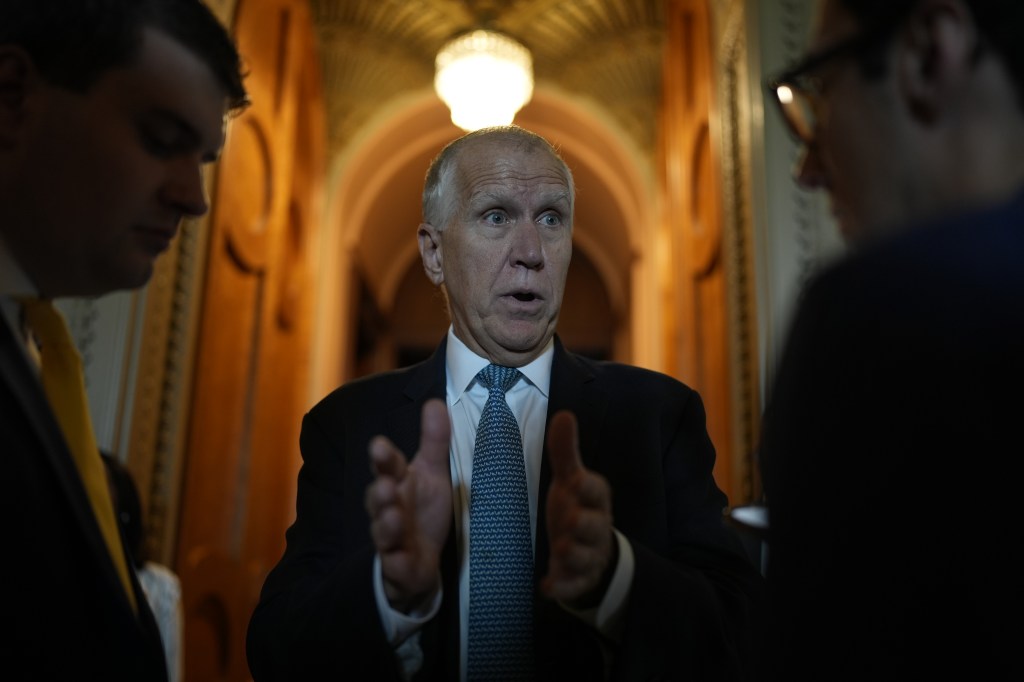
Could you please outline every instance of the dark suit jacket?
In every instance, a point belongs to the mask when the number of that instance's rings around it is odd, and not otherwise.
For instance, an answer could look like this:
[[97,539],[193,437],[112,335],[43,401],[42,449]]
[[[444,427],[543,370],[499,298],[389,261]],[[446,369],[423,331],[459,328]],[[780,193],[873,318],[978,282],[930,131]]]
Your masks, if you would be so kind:
[[139,611],[138,618],[133,614],[102,537],[77,470],[39,382],[5,320],[0,320],[0,523],[3,538],[0,565],[0,610],[3,632],[0,638],[0,677],[6,680],[166,680],[166,670],[159,632],[133,570],[132,580]]
[[[614,525],[629,538],[636,555],[636,567],[621,646],[611,648],[596,632],[538,593],[535,609],[535,637],[539,679],[602,679],[605,657],[610,654],[615,680],[702,680],[737,679],[748,643],[750,610],[761,588],[761,579],[721,519],[726,500],[711,478],[715,452],[706,431],[703,406],[697,393],[667,376],[623,365],[592,362],[565,352],[556,339],[548,414],[567,407],[577,413],[583,464],[605,476],[612,486]],[[374,434],[386,434],[409,456],[418,449],[421,405],[428,399],[445,395],[445,343],[429,360],[415,367],[353,382],[329,395],[305,416],[301,438],[304,463],[299,476],[297,520],[288,532],[286,555],[269,576],[249,628],[248,655],[254,680],[326,679],[398,680],[397,668],[378,617],[371,580],[372,546],[363,496],[371,478],[366,447]],[[420,635],[426,661],[419,679],[458,680],[458,579],[453,531],[442,558],[444,597],[441,612]],[[546,456],[542,466],[535,554],[538,579],[546,573],[548,550],[544,509],[551,476]]]
[[1024,578],[1021,491],[1024,430],[1024,196],[1002,207],[920,227],[840,263],[811,285],[796,317],[763,427],[762,463],[771,525],[768,578],[775,615],[775,668],[778,679],[1024,679],[1022,585]]

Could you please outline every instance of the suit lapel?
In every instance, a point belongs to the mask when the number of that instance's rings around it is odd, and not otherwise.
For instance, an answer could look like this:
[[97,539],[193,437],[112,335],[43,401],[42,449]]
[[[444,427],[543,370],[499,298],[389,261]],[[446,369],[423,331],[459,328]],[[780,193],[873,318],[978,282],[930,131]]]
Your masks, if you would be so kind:
[[556,337],[547,417],[548,421],[559,410],[568,409],[575,413],[579,426],[581,456],[584,465],[590,468],[598,468],[601,451],[599,445],[602,441],[600,428],[603,423],[608,403],[608,395],[594,384],[595,375],[573,355],[567,352]]
[[[596,385],[594,373],[574,356],[567,352],[556,336],[546,423],[560,410],[570,410],[576,415],[579,431],[581,458],[587,468],[600,468],[602,428],[607,407],[607,395]],[[574,674],[583,679],[596,679],[601,665],[601,654],[589,629],[580,627],[579,621],[555,602],[542,596],[538,589],[535,600],[535,644],[539,679],[557,679],[562,677],[559,664],[568,660],[574,661]],[[535,584],[547,573],[550,553],[546,519],[547,498],[551,483],[551,471],[547,446],[545,441],[539,485],[535,556]]]
[[[424,403],[431,398],[446,399],[446,358],[447,334],[430,358],[410,371],[408,381],[403,390],[406,402],[390,410],[386,420],[386,434],[410,460],[418,450],[421,427],[421,414]],[[454,512],[449,529],[449,538],[442,551],[441,559],[442,587],[445,596],[439,614],[425,630],[422,636],[432,644],[423,648],[427,651],[441,652],[440,659],[427,662],[427,669],[434,670],[457,671],[459,664],[460,613],[459,608],[459,573]],[[433,676],[443,678],[444,674]]]
[[[101,534],[78,471],[37,377],[26,359],[24,352],[6,322],[0,319],[0,378],[14,396],[15,400],[21,407],[27,424],[38,440],[40,457],[52,471],[62,494],[70,507],[69,514],[87,540],[87,544],[94,555],[94,565],[101,566],[111,590],[117,593],[127,614],[131,611],[121,582],[116,572],[105,542]],[[27,452],[28,457],[37,456]]]
[[402,451],[410,459],[418,449],[422,406],[430,398],[446,399],[446,383],[445,364],[447,335],[432,356],[427,360],[411,370],[408,382],[404,388],[404,394],[408,401],[392,409],[387,416],[387,435]]
[[[545,424],[549,423],[553,415],[561,410],[571,410],[577,418],[581,456],[584,466],[593,469],[600,469],[601,448],[601,431],[607,406],[607,395],[595,386],[593,373],[566,350],[556,335],[547,413]],[[551,482],[549,455],[545,438],[538,491],[538,505],[535,556],[535,572],[538,579],[546,573],[549,553],[546,519],[546,501]]]

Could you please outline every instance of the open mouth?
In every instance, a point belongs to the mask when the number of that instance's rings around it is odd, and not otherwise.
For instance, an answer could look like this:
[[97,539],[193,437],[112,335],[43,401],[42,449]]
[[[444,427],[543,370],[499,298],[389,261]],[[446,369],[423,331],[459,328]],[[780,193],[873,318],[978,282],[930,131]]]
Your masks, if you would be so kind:
[[523,302],[530,302],[536,300],[537,297],[531,293],[520,292],[522,293],[514,293],[513,296],[516,300]]

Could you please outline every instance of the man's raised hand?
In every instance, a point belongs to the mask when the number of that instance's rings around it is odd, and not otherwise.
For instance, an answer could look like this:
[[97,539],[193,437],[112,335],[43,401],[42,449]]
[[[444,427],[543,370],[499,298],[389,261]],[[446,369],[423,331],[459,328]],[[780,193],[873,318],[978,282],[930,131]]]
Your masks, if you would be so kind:
[[547,596],[579,609],[598,605],[605,592],[617,559],[616,545],[612,528],[611,493],[608,483],[602,476],[585,468],[580,459],[576,418],[570,411],[560,411],[552,418],[547,431],[547,445],[553,477],[547,500],[547,522],[550,550],[548,573],[542,583],[542,589]]
[[448,535],[452,512],[452,495],[449,459],[450,424],[444,401],[434,399],[423,406],[420,446],[414,458],[408,462],[400,450],[386,437],[379,436],[370,441],[369,452],[375,479],[367,489],[365,502],[371,521],[371,534],[381,561],[384,588],[391,606],[397,610],[407,612],[440,589],[440,554]]

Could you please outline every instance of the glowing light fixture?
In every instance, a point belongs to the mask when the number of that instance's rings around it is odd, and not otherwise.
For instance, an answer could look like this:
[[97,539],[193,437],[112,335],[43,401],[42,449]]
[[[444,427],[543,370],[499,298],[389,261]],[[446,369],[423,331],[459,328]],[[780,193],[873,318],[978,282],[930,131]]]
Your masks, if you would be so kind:
[[441,48],[436,57],[435,90],[451,111],[451,118],[454,124],[465,130],[470,131],[489,126],[510,124],[520,108],[530,101],[533,89],[532,58],[528,49],[505,35],[490,30],[477,30],[451,40]]

